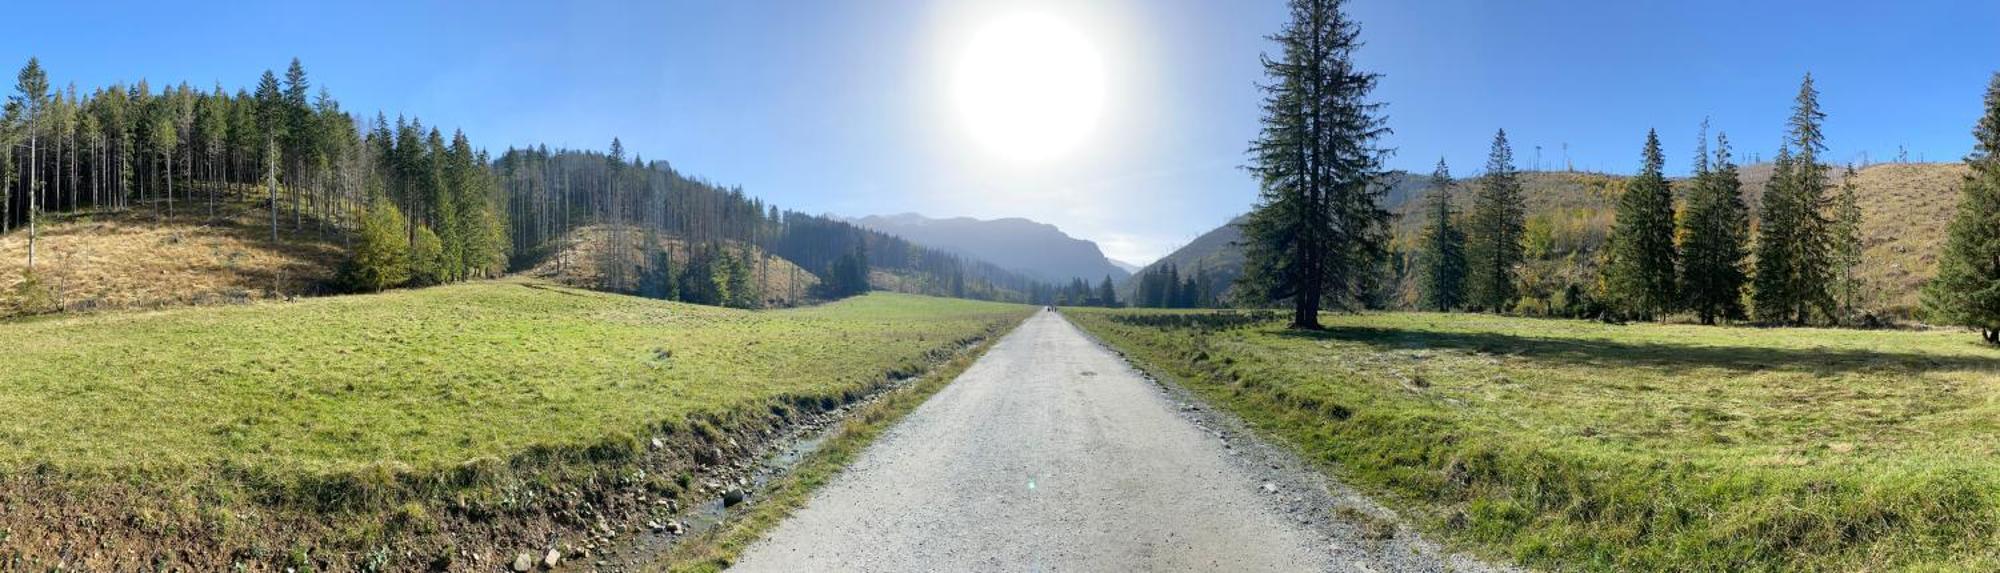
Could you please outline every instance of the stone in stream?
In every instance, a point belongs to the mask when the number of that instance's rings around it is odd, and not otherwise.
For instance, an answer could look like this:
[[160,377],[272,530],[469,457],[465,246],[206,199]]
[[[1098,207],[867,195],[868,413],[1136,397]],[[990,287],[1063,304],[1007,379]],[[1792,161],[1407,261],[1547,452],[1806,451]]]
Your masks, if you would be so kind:
[[747,494],[743,489],[731,487],[723,494],[723,502],[725,507],[733,506],[741,503],[747,498]]

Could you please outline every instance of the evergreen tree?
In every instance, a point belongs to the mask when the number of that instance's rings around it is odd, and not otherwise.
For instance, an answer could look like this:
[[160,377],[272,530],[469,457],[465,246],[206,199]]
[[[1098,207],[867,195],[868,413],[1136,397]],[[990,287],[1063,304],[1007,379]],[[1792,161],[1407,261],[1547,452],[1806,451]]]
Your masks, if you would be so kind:
[[1808,74],[1802,83],[1789,124],[1788,146],[1782,149],[1760,213],[1755,279],[1754,310],[1759,319],[1776,324],[1805,324],[1816,308],[1829,317],[1835,314],[1830,288],[1831,278],[1828,233],[1829,223],[1824,214],[1827,202],[1825,167],[1818,158],[1826,150],[1821,126],[1825,115],[1819,108],[1812,77]]
[[1682,258],[1680,289],[1687,307],[1695,312],[1702,324],[1714,325],[1718,319],[1740,319],[1744,317],[1742,298],[1746,275],[1744,268],[1749,233],[1748,210],[1741,196],[1741,184],[1737,168],[1732,161],[1726,136],[1718,136],[1712,165],[1704,153],[1698,160],[1680,227]]
[[270,211],[271,238],[274,243],[278,240],[278,188],[276,171],[280,153],[279,142],[285,131],[287,115],[285,111],[284,96],[274,73],[267,69],[260,78],[255,92],[256,130],[261,134],[263,153],[262,161],[265,168],[268,191],[268,207]]
[[1420,278],[1424,306],[1444,313],[1461,306],[1465,303],[1465,283],[1468,271],[1465,250],[1465,234],[1455,224],[1451,196],[1452,181],[1445,160],[1441,157],[1432,176],[1433,204],[1430,210],[1430,221],[1423,237],[1423,265]]
[[1857,273],[1863,254],[1863,244],[1861,232],[1862,214],[1858,201],[1858,188],[1857,175],[1852,165],[1847,165],[1842,183],[1838,188],[1833,199],[1833,210],[1828,238],[1834,299],[1837,307],[1836,320],[1848,320],[1856,315],[1861,286]]
[[411,272],[409,245],[405,218],[390,200],[376,200],[370,207],[361,227],[350,257],[341,270],[341,282],[351,290],[359,292],[376,292],[401,285],[410,280]]
[[39,147],[42,117],[41,113],[48,97],[49,85],[46,75],[36,58],[31,57],[17,76],[16,94],[10,97],[10,104],[25,121],[28,141],[27,167],[23,170],[27,203],[26,212],[29,232],[26,270],[32,274],[35,268],[38,239],[37,219],[40,208],[39,202],[41,175],[38,168],[40,163]]
[[1101,306],[1114,308],[1120,306],[1116,296],[1115,284],[1108,274],[1099,285],[1097,289],[1097,297]]
[[2000,345],[2000,72],[1992,77],[1985,98],[1985,113],[1974,127],[1975,148],[1965,161],[1971,169],[1960,185],[1960,198],[1939,263],[1938,275],[1922,290],[1923,304],[1931,320],[1939,323],[1977,328],[1986,342]]
[[1642,320],[1650,320],[1658,314],[1671,310],[1675,301],[1676,264],[1677,254],[1674,242],[1675,219],[1672,190],[1663,173],[1664,160],[1656,132],[1649,130],[1642,154],[1643,164],[1640,173],[1628,183],[1618,201],[1615,221],[1609,239],[1610,260],[1606,278],[1608,289],[1624,311]]
[[1525,206],[1520,182],[1514,168],[1511,148],[1504,129],[1496,133],[1468,227],[1467,256],[1469,264],[1469,305],[1496,313],[1508,311],[1516,296],[1515,278],[1518,265],[1525,259]]
[[1281,57],[1263,59],[1264,72],[1273,82],[1264,86],[1262,132],[1251,148],[1251,170],[1260,181],[1260,198],[1244,226],[1247,289],[1271,300],[1290,299],[1293,307],[1292,328],[1316,329],[1323,300],[1335,307],[1348,307],[1369,283],[1362,275],[1373,272],[1383,253],[1387,213],[1378,206],[1380,166],[1387,153],[1376,142],[1389,131],[1379,113],[1381,104],[1366,101],[1379,76],[1356,69],[1351,57],[1358,46],[1358,28],[1341,10],[1342,0],[1291,0],[1290,21],[1273,39],[1281,45]]

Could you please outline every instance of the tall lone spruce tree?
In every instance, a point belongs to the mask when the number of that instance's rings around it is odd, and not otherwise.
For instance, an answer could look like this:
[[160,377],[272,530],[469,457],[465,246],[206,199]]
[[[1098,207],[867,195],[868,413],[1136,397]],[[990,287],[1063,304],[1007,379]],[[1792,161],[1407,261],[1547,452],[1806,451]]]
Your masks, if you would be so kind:
[[1975,148],[1965,161],[1972,170],[1960,184],[1960,198],[1939,263],[1938,275],[1922,291],[1923,306],[1934,322],[1978,328],[1986,342],[2000,345],[2000,73],[1995,73],[1985,96],[1985,112],[1974,128]]
[[1425,307],[1444,312],[1464,306],[1467,265],[1465,253],[1465,234],[1453,220],[1455,214],[1451,202],[1451,177],[1444,159],[1440,158],[1432,177],[1433,192],[1429,223],[1423,238],[1422,294]]
[[1507,311],[1516,297],[1515,281],[1516,267],[1525,259],[1525,209],[1520,182],[1514,169],[1511,148],[1504,129],[1497,132],[1474,204],[1468,227],[1469,305],[1498,313]]
[[1809,73],[1802,82],[1789,124],[1789,135],[1786,147],[1780,151],[1760,212],[1753,300],[1756,318],[1774,324],[1802,325],[1811,319],[1814,308],[1829,316],[1835,315],[1830,287],[1829,222],[1824,214],[1826,203],[1826,168],[1818,158],[1826,150],[1821,125],[1826,115],[1820,111],[1812,78]]
[[1611,259],[1607,274],[1607,282],[1614,299],[1622,310],[1642,320],[1650,320],[1658,314],[1671,311],[1676,301],[1676,262],[1678,256],[1674,242],[1675,219],[1672,189],[1663,174],[1664,159],[1656,132],[1650,129],[1642,152],[1643,162],[1641,171],[1626,187],[1617,204],[1616,217],[1610,236]]
[[1260,87],[1264,92],[1262,132],[1251,145],[1252,162],[1248,169],[1260,180],[1260,198],[1244,225],[1246,266],[1243,282],[1247,290],[1270,300],[1291,299],[1294,310],[1291,328],[1319,329],[1318,313],[1324,303],[1343,308],[1360,298],[1372,282],[1366,278],[1385,254],[1387,212],[1378,205],[1381,189],[1377,184],[1387,152],[1376,141],[1389,132],[1380,113],[1381,104],[1366,100],[1380,75],[1356,70],[1351,56],[1360,45],[1358,26],[1341,12],[1342,0],[1291,0],[1291,21],[1272,39],[1281,46],[1280,58],[1263,57],[1262,64],[1271,83]]
[[1732,163],[1727,137],[1719,134],[1712,162],[1705,152],[1698,154],[1695,171],[1680,224],[1681,249],[1680,288],[1685,306],[1694,312],[1702,324],[1713,325],[1720,319],[1744,319],[1743,291],[1746,280],[1745,263],[1749,233],[1748,209],[1741,195],[1741,184],[1737,167]]

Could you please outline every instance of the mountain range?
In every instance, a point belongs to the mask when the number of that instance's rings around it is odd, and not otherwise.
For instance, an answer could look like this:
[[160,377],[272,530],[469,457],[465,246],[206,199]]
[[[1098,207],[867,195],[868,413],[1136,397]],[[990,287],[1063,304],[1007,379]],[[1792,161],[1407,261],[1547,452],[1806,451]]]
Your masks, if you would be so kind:
[[967,217],[933,218],[914,213],[876,215],[847,220],[857,225],[900,237],[915,243],[985,261],[1048,283],[1065,283],[1078,278],[1094,283],[1108,276],[1114,281],[1122,281],[1133,272],[1128,266],[1107,258],[1096,243],[1068,235],[1055,226],[1022,218],[1008,218],[985,220]]

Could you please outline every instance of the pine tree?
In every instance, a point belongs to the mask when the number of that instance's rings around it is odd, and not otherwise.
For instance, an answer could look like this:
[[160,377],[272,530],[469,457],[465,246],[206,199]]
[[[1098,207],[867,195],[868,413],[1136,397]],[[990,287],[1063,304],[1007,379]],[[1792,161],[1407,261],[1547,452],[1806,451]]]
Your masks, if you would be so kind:
[[1848,320],[1856,315],[1861,286],[1857,273],[1863,254],[1863,245],[1861,233],[1862,213],[1859,206],[1857,174],[1852,165],[1847,165],[1842,181],[1833,199],[1833,210],[1829,235],[1831,271],[1834,281],[1832,290],[1838,309],[1836,316],[1838,320]]
[[1616,218],[1609,239],[1610,260],[1606,278],[1611,297],[1625,311],[1642,320],[1650,320],[1658,314],[1671,311],[1675,302],[1676,263],[1678,256],[1674,242],[1675,220],[1672,189],[1663,174],[1664,160],[1656,131],[1649,130],[1642,154],[1643,164],[1640,173],[1628,183],[1617,204]]
[[1511,148],[1503,129],[1495,136],[1468,227],[1467,256],[1469,267],[1469,305],[1496,313],[1508,311],[1516,295],[1515,275],[1517,266],[1524,260],[1525,208],[1520,182],[1514,169]]
[[1111,277],[1108,274],[1098,286],[1096,295],[1101,306],[1114,308],[1120,306],[1117,299],[1115,285]]
[[1719,319],[1739,319],[1744,317],[1742,298],[1746,275],[1744,268],[1749,233],[1748,210],[1741,196],[1741,185],[1737,167],[1732,163],[1727,136],[1718,136],[1712,164],[1704,152],[1699,158],[1681,221],[1680,234],[1682,253],[1680,289],[1687,307],[1694,311],[1702,324],[1713,325]]
[[1826,115],[1820,111],[1811,74],[1806,75],[1796,99],[1786,148],[1781,150],[1774,173],[1766,191],[1760,215],[1754,288],[1754,311],[1760,320],[1780,324],[1805,324],[1816,308],[1829,317],[1834,315],[1827,233],[1829,224],[1825,216],[1826,168],[1817,158],[1826,150],[1821,125]]
[[1923,305],[1931,320],[1940,323],[1978,328],[1987,343],[2000,345],[2000,72],[1992,76],[1985,98],[1985,113],[1974,127],[1975,149],[1965,160],[1971,170],[1960,184],[1960,198],[1939,263],[1938,275],[1922,291]]
[[1263,130],[1251,147],[1251,170],[1260,181],[1260,198],[1243,227],[1246,245],[1245,288],[1270,300],[1289,299],[1293,305],[1292,328],[1319,329],[1318,313],[1324,302],[1336,307],[1348,307],[1370,283],[1362,275],[1374,272],[1386,241],[1387,212],[1380,208],[1377,182],[1386,153],[1376,142],[1389,131],[1379,113],[1381,104],[1366,101],[1379,76],[1356,69],[1351,56],[1360,45],[1358,28],[1341,10],[1343,0],[1291,0],[1291,19],[1273,39],[1281,45],[1281,57],[1261,61],[1271,84],[1263,85]]
[[1452,179],[1444,159],[1440,158],[1432,176],[1431,186],[1433,190],[1430,220],[1423,237],[1423,265],[1420,278],[1424,306],[1442,312],[1447,312],[1464,305],[1467,268],[1464,233],[1453,220],[1456,215],[1452,206]]

